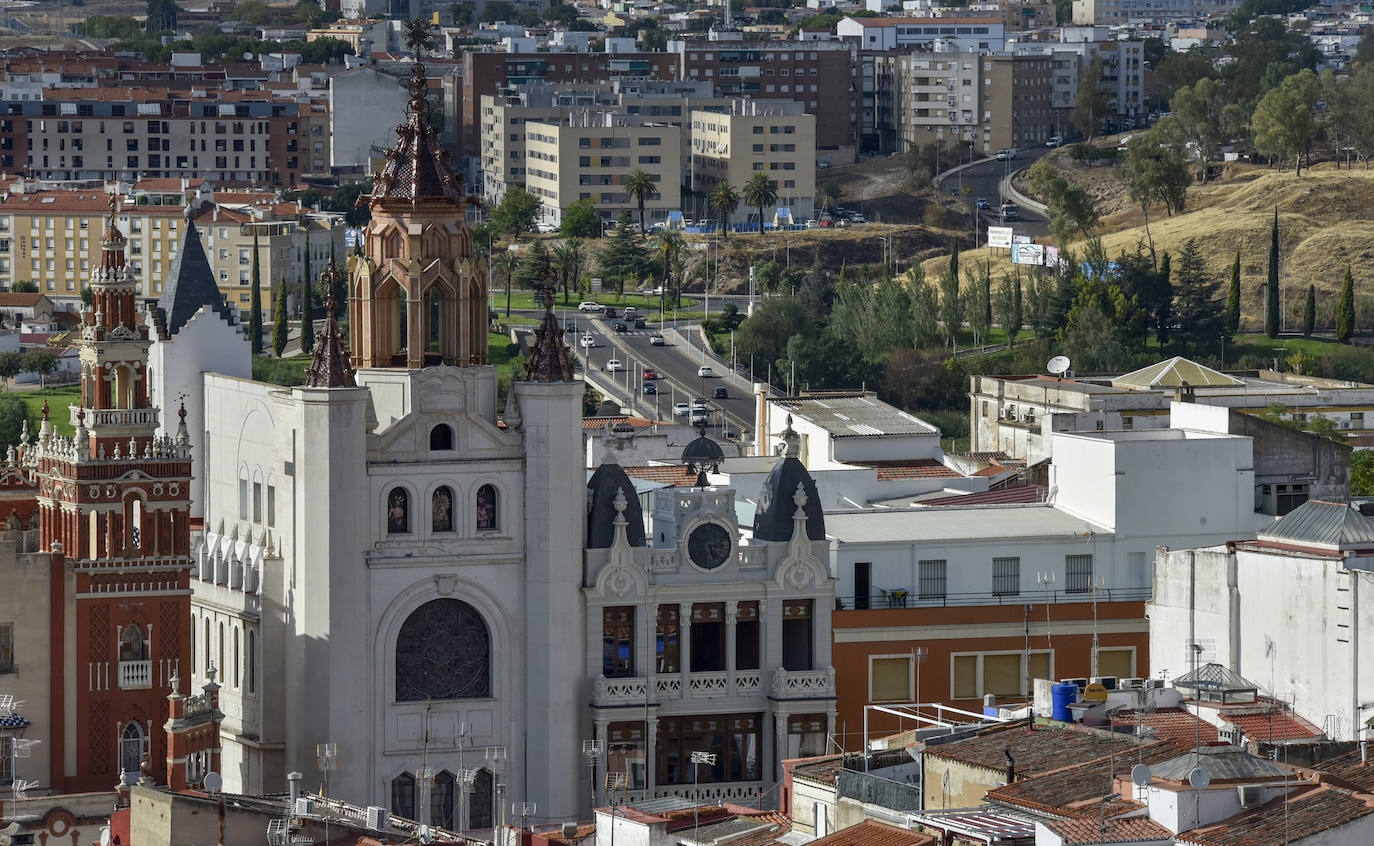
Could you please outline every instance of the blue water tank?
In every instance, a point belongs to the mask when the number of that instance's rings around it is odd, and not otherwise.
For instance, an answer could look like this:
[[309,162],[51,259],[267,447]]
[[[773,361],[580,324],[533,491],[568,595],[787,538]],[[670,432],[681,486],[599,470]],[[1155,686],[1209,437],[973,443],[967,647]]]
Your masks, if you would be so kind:
[[1060,682],[1051,686],[1051,716],[1053,720],[1064,722],[1072,722],[1069,706],[1077,700],[1079,690],[1077,684]]

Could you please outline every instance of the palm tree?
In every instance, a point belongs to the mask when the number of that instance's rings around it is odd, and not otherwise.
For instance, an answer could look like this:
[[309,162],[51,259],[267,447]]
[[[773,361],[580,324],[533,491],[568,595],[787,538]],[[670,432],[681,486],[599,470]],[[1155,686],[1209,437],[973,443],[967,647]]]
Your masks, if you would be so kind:
[[672,277],[671,270],[675,256],[679,255],[684,246],[684,241],[681,234],[675,230],[665,228],[656,233],[656,249],[662,258],[663,288],[664,294],[660,297],[661,305],[670,290]]
[[738,208],[740,201],[739,192],[727,181],[723,180],[715,186],[708,197],[710,206],[719,218],[724,236],[728,238],[728,219]]
[[778,196],[776,186],[764,172],[757,172],[746,182],[741,191],[741,199],[750,206],[759,210],[760,236],[764,230],[764,224],[763,211],[765,207],[775,204]]
[[580,274],[581,255],[580,251],[581,239],[573,237],[565,240],[553,250],[553,262],[561,279],[565,305],[569,303],[569,288],[570,280],[577,278]]
[[645,202],[659,190],[654,177],[642,168],[638,168],[626,177],[624,185],[626,193],[637,201],[641,228],[640,237],[642,241],[646,237],[647,231],[645,227]]
[[505,291],[506,301],[505,314],[509,319],[511,312],[511,294],[512,278],[520,263],[519,257],[512,251],[508,249],[493,260],[493,268],[499,273],[503,274],[505,278]]

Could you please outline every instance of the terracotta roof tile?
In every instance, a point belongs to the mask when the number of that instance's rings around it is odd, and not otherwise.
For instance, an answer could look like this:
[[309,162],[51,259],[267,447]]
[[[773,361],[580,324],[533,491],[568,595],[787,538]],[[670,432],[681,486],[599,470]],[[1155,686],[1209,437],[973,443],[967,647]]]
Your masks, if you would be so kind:
[[44,295],[40,293],[28,293],[0,292],[0,307],[17,308],[25,308],[35,306]]
[[1363,791],[1374,793],[1374,763],[1362,762],[1361,749],[1357,748],[1345,754],[1328,760],[1314,768],[1320,771],[1329,773]]
[[1271,801],[1251,812],[1233,817],[1219,824],[1179,833],[1177,843],[1199,846],[1269,846],[1284,842],[1300,842],[1319,833],[1340,827],[1374,813],[1374,797],[1325,785],[1285,802],[1283,797]]
[[[1152,764],[1175,757],[1179,747],[1162,741],[1154,741],[1142,747],[1104,733],[1099,733],[1103,743],[1115,742],[1117,746],[1114,756],[1104,747],[1099,748],[1094,759],[1046,771],[995,789],[986,793],[988,802],[1067,817],[1094,817],[1118,814],[1139,806],[1135,801],[1115,795],[1114,779],[1138,763]],[[1024,772],[1020,755],[1013,751],[1016,758],[1018,775]],[[1067,753],[1057,758],[1058,762],[1073,760],[1074,756]]]
[[1134,751],[1142,742],[1131,737],[1075,727],[1049,728],[1027,731],[1024,721],[983,730],[963,739],[926,747],[925,754],[1004,773],[1008,763],[1005,754],[1008,750],[1013,757],[1017,776],[1025,778],[1062,767],[1065,762],[1091,760],[1105,757],[1115,751],[1119,756],[1127,749]]
[[877,471],[877,479],[881,481],[886,480],[929,478],[959,478],[960,474],[934,459],[917,459],[919,460],[852,462],[857,466],[868,467]]
[[1065,820],[1046,823],[1046,827],[1060,836],[1065,846],[1086,846],[1090,844],[1113,843],[1151,842],[1169,839],[1173,835],[1168,829],[1148,818],[1132,818],[1128,819],[1085,819]]
[[1240,715],[1229,715],[1223,712],[1221,718],[1241,730],[1248,739],[1254,742],[1269,742],[1277,740],[1288,740],[1307,739],[1322,736],[1322,731],[1309,722],[1294,714],[1282,712],[1261,713]]
[[866,821],[840,830],[830,835],[811,841],[809,846],[936,846],[938,841],[932,836],[871,820]]
[[675,486],[690,487],[696,484],[696,475],[688,471],[685,467],[676,465],[642,465],[640,466],[627,466],[623,468],[629,476],[650,481],[659,482]]
[[1152,713],[1140,713],[1127,711],[1119,712],[1115,719],[1117,724],[1136,723],[1143,724],[1153,731],[1153,736],[1158,739],[1183,744],[1191,748],[1200,736],[1202,744],[1215,743],[1218,739],[1216,727],[1181,708],[1160,708]]

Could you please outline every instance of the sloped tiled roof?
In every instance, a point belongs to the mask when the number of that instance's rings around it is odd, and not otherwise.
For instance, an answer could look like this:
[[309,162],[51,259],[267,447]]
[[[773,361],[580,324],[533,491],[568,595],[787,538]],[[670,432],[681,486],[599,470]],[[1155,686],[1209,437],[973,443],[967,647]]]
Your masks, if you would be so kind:
[[[1249,813],[1234,817],[1218,824],[1180,833],[1176,842],[1182,846],[1270,846],[1286,842],[1299,843],[1319,833],[1340,827],[1374,813],[1374,799],[1339,788],[1327,785],[1285,802],[1283,797],[1271,801]],[[1332,840],[1331,842],[1355,842]]]
[[872,820],[865,821],[812,841],[808,846],[936,846],[937,840],[929,835],[901,828]]
[[968,494],[959,494],[929,499],[920,500],[919,504],[925,506],[958,505],[983,505],[1017,503],[1038,503],[1044,501],[1047,488],[1042,485],[1023,485],[1019,486]]
[[697,477],[683,466],[677,465],[640,465],[624,467],[626,474],[633,478],[638,478],[677,486],[690,487],[695,485]]
[[1308,544],[1335,548],[1347,544],[1374,543],[1374,522],[1346,504],[1313,500],[1309,500],[1276,521],[1266,529],[1258,533],[1259,540],[1299,544]]
[[851,462],[855,465],[876,470],[877,481],[908,479],[939,478],[958,478],[962,475],[934,459],[916,459],[914,460],[903,460]]
[[1059,836],[1065,846],[1088,846],[1092,844],[1108,844],[1146,842],[1168,840],[1172,834],[1168,829],[1148,818],[1130,818],[1126,819],[1079,819],[1058,821],[1046,823],[1046,827]]
[[1114,386],[1132,388],[1172,388],[1186,385],[1192,387],[1238,386],[1244,384],[1241,380],[1188,359],[1177,356],[1116,377],[1112,381]]
[[1139,723],[1150,729],[1156,739],[1183,744],[1190,748],[1200,739],[1202,744],[1215,743],[1218,738],[1216,727],[1181,708],[1160,708],[1151,713],[1135,712],[1119,712],[1116,717],[1117,726],[1126,723]]
[[[994,789],[987,794],[988,802],[1064,817],[1096,817],[1103,813],[1118,814],[1138,804],[1128,799],[1123,799],[1115,795],[1113,777],[1128,771],[1138,763],[1154,764],[1177,755],[1178,747],[1169,742],[1155,741],[1144,747],[1122,744],[1118,738],[1119,747],[1114,755],[1110,753],[1094,760],[1062,767]],[[1104,797],[1109,797],[1104,807]]]
[[1007,768],[1006,752],[1010,750],[1018,777],[1027,777],[1060,768],[1066,762],[1096,759],[1110,754],[1115,750],[1118,754],[1142,742],[1130,737],[1122,736],[1113,737],[1104,732],[1069,727],[1028,732],[1023,722],[983,730],[957,741],[927,746],[924,754],[1002,772]]
[[1257,742],[1267,742],[1313,738],[1322,736],[1322,731],[1309,722],[1294,714],[1278,710],[1267,713],[1258,713],[1239,715],[1229,715],[1223,712],[1221,718],[1241,730],[1248,739]]
[[1363,760],[1362,751],[1358,747],[1342,755],[1329,759],[1313,768],[1319,771],[1329,773],[1363,791],[1374,793],[1374,759]]

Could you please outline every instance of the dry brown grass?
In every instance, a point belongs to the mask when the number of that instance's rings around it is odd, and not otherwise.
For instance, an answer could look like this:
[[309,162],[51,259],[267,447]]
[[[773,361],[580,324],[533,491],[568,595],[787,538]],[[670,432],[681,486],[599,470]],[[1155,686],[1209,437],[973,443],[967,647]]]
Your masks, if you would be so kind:
[[[1301,175],[1250,167],[1233,168],[1224,180],[1192,188],[1188,195],[1188,212],[1170,217],[1157,210],[1148,227],[1157,251],[1177,252],[1191,238],[1202,247],[1210,271],[1227,280],[1236,251],[1240,249],[1242,268],[1242,311],[1248,320],[1258,319],[1262,308],[1261,287],[1266,277],[1270,228],[1276,207],[1279,215],[1281,255],[1290,297],[1298,297],[1308,284],[1315,284],[1319,298],[1337,296],[1347,266],[1353,270],[1357,288],[1369,281],[1371,260],[1374,256],[1374,171],[1337,169],[1327,165]],[[1103,241],[1109,256],[1148,242],[1140,209],[1130,208],[1105,217]],[[937,274],[945,268],[945,258],[932,258],[923,263],[928,274]],[[986,249],[961,254],[961,265],[988,258]],[[994,274],[1010,267],[1005,257],[991,257]]]

